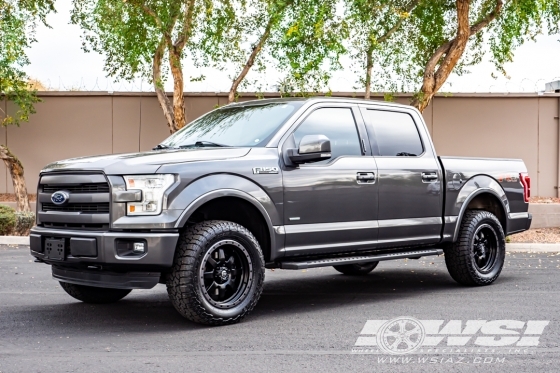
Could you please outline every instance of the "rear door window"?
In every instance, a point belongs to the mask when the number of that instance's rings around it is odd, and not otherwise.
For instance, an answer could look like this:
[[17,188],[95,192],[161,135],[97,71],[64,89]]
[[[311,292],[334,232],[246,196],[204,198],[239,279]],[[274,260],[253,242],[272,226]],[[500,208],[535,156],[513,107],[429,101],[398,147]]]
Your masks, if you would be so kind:
[[424,150],[417,127],[412,117],[407,113],[367,109],[368,113],[378,147],[380,156],[418,156],[422,154]]

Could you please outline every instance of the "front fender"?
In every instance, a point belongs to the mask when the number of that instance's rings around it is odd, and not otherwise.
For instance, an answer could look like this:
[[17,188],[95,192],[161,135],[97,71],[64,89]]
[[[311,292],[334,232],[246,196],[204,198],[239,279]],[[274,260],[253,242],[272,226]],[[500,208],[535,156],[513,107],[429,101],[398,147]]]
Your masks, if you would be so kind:
[[244,199],[253,204],[263,215],[271,230],[273,225],[281,225],[281,219],[274,203],[268,194],[257,184],[249,180],[239,176],[228,174],[217,174],[198,179],[190,184],[173,199],[169,205],[169,209],[174,210],[184,210],[176,224],[176,229],[184,226],[191,214],[199,207],[210,200],[221,197],[231,196]]
[[[505,216],[507,217],[510,211],[509,204],[505,191],[499,183],[494,179],[485,175],[478,175],[468,180],[457,193],[448,193],[446,205],[446,224],[452,225],[444,228],[446,232],[453,231],[453,242],[457,240],[462,219],[470,202],[477,196],[483,193],[489,193],[496,197],[500,202]],[[503,227],[506,232],[508,227]]]

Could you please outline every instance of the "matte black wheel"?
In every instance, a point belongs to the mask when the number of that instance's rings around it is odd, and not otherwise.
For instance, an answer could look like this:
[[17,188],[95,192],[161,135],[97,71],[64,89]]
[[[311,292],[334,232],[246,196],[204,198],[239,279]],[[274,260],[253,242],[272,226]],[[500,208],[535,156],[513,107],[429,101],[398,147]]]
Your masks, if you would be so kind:
[[182,233],[178,243],[172,272],[167,278],[167,288],[170,299],[177,311],[190,320],[209,325],[220,325],[231,324],[239,321],[253,310],[261,295],[265,273],[264,260],[260,247],[254,236],[245,228],[235,223],[226,221],[206,221],[190,227]]
[[346,275],[351,275],[356,276],[365,275],[369,273],[376,268],[379,262],[375,260],[375,262],[364,263],[358,264],[351,264],[345,265],[333,266],[334,269]]
[[480,210],[471,210],[466,213],[461,224],[458,241],[444,249],[445,259],[448,270],[453,279],[459,283],[465,285],[473,286],[488,285],[494,282],[500,274],[505,260],[505,236],[499,220],[491,212]]
[[76,299],[86,303],[102,304],[118,302],[132,291],[128,289],[119,289],[95,287],[73,284],[65,282],[59,282],[62,288],[71,296]]

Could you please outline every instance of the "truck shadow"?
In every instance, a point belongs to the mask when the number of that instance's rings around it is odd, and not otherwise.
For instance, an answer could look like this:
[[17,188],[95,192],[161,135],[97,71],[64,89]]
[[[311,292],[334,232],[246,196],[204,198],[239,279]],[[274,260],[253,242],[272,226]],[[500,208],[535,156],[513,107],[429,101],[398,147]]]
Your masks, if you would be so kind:
[[[331,309],[343,313],[346,308],[401,299],[421,298],[426,294],[450,292],[457,294],[476,293],[477,288],[462,287],[456,284],[444,270],[432,268],[416,268],[412,273],[409,268],[405,269],[389,268],[358,277],[344,276],[331,269],[315,270],[306,272],[280,271],[268,271],[262,296],[256,308],[246,321],[239,326],[266,320],[270,318],[287,317]],[[191,331],[208,328],[186,320],[177,313],[168,299],[164,285],[158,285],[155,289],[148,291],[135,291],[118,303],[106,305],[91,305],[65,298],[66,294],[60,288],[60,295],[48,300],[48,304],[28,304],[11,307],[9,321],[19,324],[24,324],[28,328],[53,328],[62,334],[137,333]],[[515,280],[515,277],[502,276],[494,286]]]
[[[331,269],[325,270],[325,274],[293,278],[282,275],[265,283],[265,288],[253,316],[261,318],[284,316],[357,306],[402,299],[420,299],[428,294],[446,293],[461,294],[475,293],[481,288],[473,287],[465,287],[458,284],[451,278],[445,269],[437,268],[414,268],[413,273],[410,268],[391,268],[382,270],[377,269],[365,276],[345,276]],[[502,274],[495,286],[514,280]]]

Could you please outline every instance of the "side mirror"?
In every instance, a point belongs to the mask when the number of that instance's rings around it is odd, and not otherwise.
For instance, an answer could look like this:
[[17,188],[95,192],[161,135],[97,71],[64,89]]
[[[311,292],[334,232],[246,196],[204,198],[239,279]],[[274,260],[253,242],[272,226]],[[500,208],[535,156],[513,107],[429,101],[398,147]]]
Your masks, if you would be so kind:
[[331,146],[330,141],[325,135],[307,135],[302,138],[299,145],[299,149],[288,149],[288,156],[293,163],[298,164],[316,162],[331,158]]

